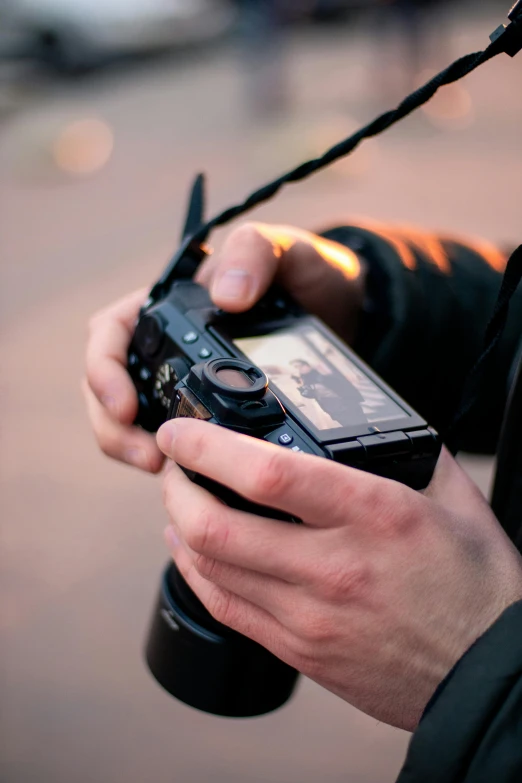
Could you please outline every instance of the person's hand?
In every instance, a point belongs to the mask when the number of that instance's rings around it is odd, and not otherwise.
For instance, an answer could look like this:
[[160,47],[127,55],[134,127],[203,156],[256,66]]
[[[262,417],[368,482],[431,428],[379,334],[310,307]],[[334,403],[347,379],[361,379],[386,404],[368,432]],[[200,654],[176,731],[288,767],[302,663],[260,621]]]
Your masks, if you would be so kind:
[[[351,339],[362,297],[363,275],[358,259],[353,252],[339,245],[297,228],[273,227],[262,224],[245,224],[231,232],[221,252],[209,258],[198,271],[197,281],[209,288],[214,302],[225,310],[237,312],[251,308],[276,278],[303,306],[323,318],[347,340]],[[146,300],[147,292],[144,288],[124,298],[96,314],[91,319],[86,361],[86,378],[83,385],[90,420],[99,446],[108,456],[154,473],[162,469],[163,459],[153,436],[132,425],[138,410],[137,393],[126,370],[127,352],[140,306]]]
[[355,253],[342,245],[298,228],[247,222],[231,232],[225,242],[222,250],[206,260],[196,275],[196,280],[208,289],[215,304],[228,312],[240,312],[250,309],[275,281],[288,291],[305,309],[321,318],[347,342],[352,342],[364,294],[365,271]]
[[142,289],[118,301],[109,307],[97,313],[91,318],[86,358],[86,377],[82,383],[90,420],[99,446],[106,455],[152,473],[158,472],[162,467],[164,459],[156,444],[155,437],[133,425],[138,409],[138,402],[136,390],[126,369],[127,353],[140,307],[146,299],[148,290]]
[[[216,619],[258,642],[292,666],[374,718],[413,731],[433,691],[467,649],[510,604],[522,598],[522,561],[476,487],[444,449],[432,483],[422,494],[400,484],[317,457],[301,454],[203,422],[181,419],[164,424],[157,436],[159,447],[172,461],[164,480],[164,500],[172,523],[165,533],[173,557],[183,577]],[[303,521],[302,525],[280,522],[231,509],[186,477],[177,464],[224,484],[251,501],[287,512]]]

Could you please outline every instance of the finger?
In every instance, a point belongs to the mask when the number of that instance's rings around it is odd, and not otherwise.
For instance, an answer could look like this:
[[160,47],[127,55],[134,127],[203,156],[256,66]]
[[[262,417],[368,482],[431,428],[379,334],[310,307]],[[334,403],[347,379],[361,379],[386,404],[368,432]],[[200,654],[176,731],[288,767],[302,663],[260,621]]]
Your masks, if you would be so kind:
[[262,234],[257,224],[248,223],[241,226],[228,236],[221,251],[216,254],[202,273],[202,279],[209,288],[213,301],[220,307],[231,312],[240,312],[251,308],[269,287],[275,276],[281,255],[281,250],[275,249],[271,239]]
[[288,654],[292,636],[269,612],[230,592],[208,581],[198,573],[191,558],[179,541],[172,537],[171,527],[166,532],[166,537],[172,556],[181,575],[211,615],[219,622],[252,639],[268,649],[283,660]]
[[124,424],[131,424],[136,417],[138,405],[137,394],[126,369],[128,349],[139,309],[146,296],[146,292],[143,288],[93,316],[90,323],[90,335],[87,348],[86,363],[87,380],[93,392],[98,399],[117,420]]
[[132,465],[148,472],[155,473],[160,471],[164,461],[164,457],[157,446],[154,436],[136,427],[125,426],[114,420],[108,412],[95,396],[87,382],[83,381],[83,391],[87,405],[89,418],[99,445],[102,451],[108,456],[119,461]]
[[216,257],[213,253],[203,261],[194,275],[194,281],[200,285],[208,288],[212,279],[216,266]]
[[[288,608],[295,605],[297,586],[265,574],[232,565],[197,554],[180,538],[179,540],[197,573],[206,580],[228,592],[243,598],[258,607],[268,612],[282,623],[288,626],[289,616]],[[173,540],[172,529],[166,532],[166,538],[167,544]],[[175,531],[174,536],[179,532]]]
[[121,298],[107,307],[103,308],[94,315],[93,319],[106,316],[111,320],[115,319],[121,321],[123,325],[127,328],[129,332],[132,332],[141,307],[146,300],[149,289],[143,287]]
[[351,249],[296,227],[274,226],[261,223],[247,223],[230,234],[222,250],[206,263],[197,281],[208,287],[216,304],[226,310],[236,312],[248,309],[266,292],[275,279],[307,309],[323,318],[335,329],[351,339],[356,315],[361,305],[363,293],[362,268],[358,257]]
[[362,266],[358,257],[351,249],[307,231],[283,226],[267,227],[273,243],[282,247],[283,252],[276,276],[278,281],[308,311],[320,317],[349,342],[353,339],[357,315],[362,305],[364,290],[364,279]]
[[[332,277],[332,269],[328,266],[342,266],[344,276],[351,279],[357,275],[360,264],[352,251],[329,240],[323,239],[309,232],[293,227],[267,225],[262,223],[246,223],[229,235],[220,253],[207,260],[197,274],[196,281],[209,288],[214,302],[228,311],[242,311],[252,306],[268,289],[275,279],[295,295],[306,298],[314,287]],[[337,285],[333,284],[328,287],[335,291]]]
[[168,422],[161,427],[157,435],[157,441],[161,450],[174,461],[188,469],[206,476],[234,490],[242,496],[256,503],[282,510],[301,519],[309,525],[320,527],[343,526],[371,501],[372,507],[365,510],[372,514],[376,502],[385,503],[386,484],[396,484],[361,471],[339,465],[330,460],[305,454],[297,454],[282,447],[230,431],[222,427],[188,419],[179,419]]
[[222,503],[206,490],[190,481],[179,467],[171,467],[164,479],[164,500],[173,524],[189,548],[198,556],[274,577],[286,582],[303,583],[318,556],[317,545],[310,535],[311,531],[301,526],[274,520],[235,510]]

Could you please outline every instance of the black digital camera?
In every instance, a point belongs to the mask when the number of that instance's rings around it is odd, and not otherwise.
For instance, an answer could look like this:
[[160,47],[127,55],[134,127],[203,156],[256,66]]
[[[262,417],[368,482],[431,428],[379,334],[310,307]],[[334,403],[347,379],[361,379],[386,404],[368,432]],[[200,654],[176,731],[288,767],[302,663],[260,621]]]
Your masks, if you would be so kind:
[[[309,315],[284,292],[274,288],[248,313],[231,315],[216,308],[206,290],[191,280],[205,253],[199,243],[185,244],[168,274],[141,312],[129,351],[129,370],[139,396],[139,412],[136,423],[153,433],[168,419],[179,417],[198,418],[272,443],[282,448],[314,455],[398,481],[416,489],[425,488],[430,481],[442,446],[436,432],[318,319]],[[291,696],[298,673],[260,646],[214,621],[171,564],[165,572],[147,646],[147,662],[156,679],[173,695],[192,706],[219,715],[242,717],[264,714],[282,705]],[[234,507],[295,523],[274,509],[260,508],[203,476],[190,474],[191,478]]]

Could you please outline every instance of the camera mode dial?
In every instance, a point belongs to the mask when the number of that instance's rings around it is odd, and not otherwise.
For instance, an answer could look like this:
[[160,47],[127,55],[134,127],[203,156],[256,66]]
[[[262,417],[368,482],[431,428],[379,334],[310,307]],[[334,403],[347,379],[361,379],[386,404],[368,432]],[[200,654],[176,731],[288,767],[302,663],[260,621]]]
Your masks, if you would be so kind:
[[174,394],[174,390],[176,386],[188,373],[190,368],[187,362],[179,356],[168,360],[161,365],[157,372],[155,382],[155,393],[157,398],[165,409],[169,411]]

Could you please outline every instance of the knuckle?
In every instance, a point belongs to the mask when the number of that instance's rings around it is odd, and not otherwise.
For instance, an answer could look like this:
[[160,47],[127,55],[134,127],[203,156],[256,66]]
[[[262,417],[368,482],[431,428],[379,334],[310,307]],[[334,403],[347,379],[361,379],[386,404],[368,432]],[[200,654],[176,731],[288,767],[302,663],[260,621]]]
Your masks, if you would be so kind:
[[103,454],[107,457],[111,457],[114,455],[113,446],[107,441],[98,438],[98,444]]
[[232,594],[218,588],[214,588],[210,593],[207,600],[206,607],[213,618],[217,621],[228,627],[234,627],[237,622],[237,614]]
[[373,517],[373,525],[380,536],[384,538],[396,538],[410,533],[417,525],[419,519],[418,506],[415,494],[399,484],[394,484],[378,491],[372,491],[368,500],[368,506]]
[[300,639],[296,638],[288,644],[287,662],[298,671],[314,681],[321,683],[325,678],[328,672],[327,667],[322,657],[319,655],[316,647],[304,642]]
[[125,463],[127,461],[121,452],[118,446],[111,442],[101,442],[100,445],[101,452],[110,459]]
[[351,600],[358,599],[367,592],[371,577],[370,569],[364,564],[342,562],[338,564],[331,564],[319,574],[317,588],[322,598],[330,603],[344,603]]
[[261,232],[260,232],[258,224],[252,221],[246,221],[239,226],[232,232],[231,237],[236,242],[249,243],[253,240],[257,240]]
[[111,458],[115,458],[114,450],[113,449],[112,445],[106,442],[99,439],[98,441],[99,447],[103,454],[108,457]]
[[220,565],[216,559],[206,557],[206,556],[196,553],[193,560],[194,566],[199,575],[210,581],[216,581],[219,579],[220,571]]
[[121,446],[115,437],[107,433],[103,427],[95,426],[95,436],[99,447],[103,454],[113,459],[121,460]]
[[189,547],[196,553],[207,555],[217,555],[225,548],[228,535],[228,529],[222,516],[214,506],[205,505],[198,511],[189,528],[186,535],[186,540]]
[[297,626],[295,630],[297,636],[304,645],[304,650],[309,651],[314,649],[331,641],[335,634],[335,629],[334,624],[331,619],[322,612],[309,610],[308,612],[303,613],[297,622]]
[[374,518],[379,515],[388,508],[388,503],[387,494],[381,485],[377,486],[373,481],[368,485],[358,488],[354,494],[354,499],[365,514]]
[[282,454],[275,452],[267,458],[263,460],[253,474],[250,480],[251,482],[249,495],[255,502],[265,503],[268,501],[275,501],[284,496],[291,482],[291,477],[287,460],[284,459]]

